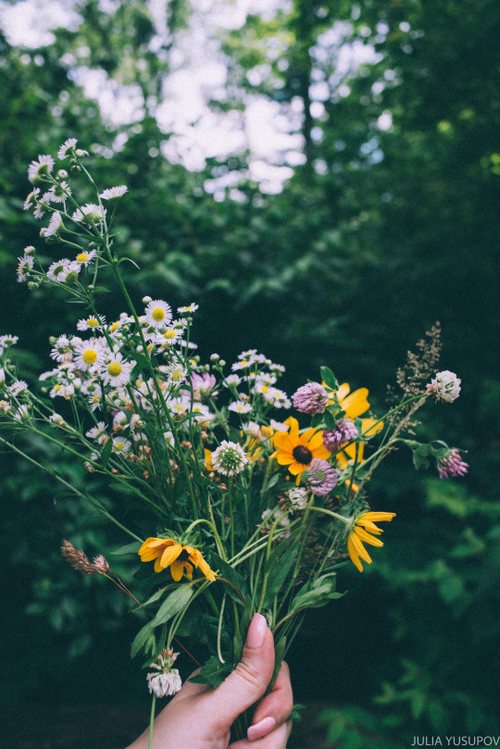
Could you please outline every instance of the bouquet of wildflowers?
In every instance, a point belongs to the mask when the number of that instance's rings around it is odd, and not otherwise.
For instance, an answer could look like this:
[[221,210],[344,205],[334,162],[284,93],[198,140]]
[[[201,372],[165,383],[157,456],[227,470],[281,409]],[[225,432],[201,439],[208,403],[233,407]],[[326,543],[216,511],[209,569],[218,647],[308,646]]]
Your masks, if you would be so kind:
[[[253,349],[242,352],[230,368],[216,353],[203,362],[191,337],[197,303],[172,309],[167,300],[144,297],[139,305],[132,298],[123,279],[122,264],[132,261],[122,253],[113,234],[114,211],[127,186],[99,189],[88,167],[88,154],[71,138],[58,149],[59,169],[53,156],[43,154],[29,166],[28,177],[33,186],[24,207],[45,223],[40,233],[53,257],[48,260],[30,245],[18,262],[18,279],[32,289],[59,289],[82,310],[74,330],[51,338],[51,368],[39,376],[40,385],[31,388],[18,374],[11,350],[18,338],[7,335],[0,336],[0,443],[16,451],[116,524],[128,538],[120,553],[138,561],[143,574],[134,577],[137,590],[117,576],[102,553],[92,560],[66,540],[61,552],[82,573],[103,575],[134,600],[136,614],[141,618],[131,654],[146,657],[147,683],[154,700],[176,693],[182,684],[175,662],[180,648],[190,657],[185,641],[198,653],[201,645],[206,656],[196,679],[214,687],[221,682],[239,660],[247,625],[255,611],[265,615],[276,640],[277,668],[308,609],[323,606],[343,594],[336,589],[339,569],[352,563],[359,572],[373,561],[367,547],[383,547],[381,523],[391,522],[396,513],[370,508],[366,485],[380,462],[399,445],[410,447],[417,469],[435,460],[441,477],[462,476],[468,469],[458,450],[440,441],[421,443],[414,438],[415,414],[429,398],[450,403],[460,395],[460,381],[452,371],[436,372],[440,331],[436,325],[398,374],[398,390],[386,414],[372,415],[366,389],[339,382],[328,367],[289,397],[277,384],[284,368]],[[52,465],[42,465],[17,437],[23,431],[55,444],[98,480],[99,494],[88,491],[83,481],[74,485]],[[103,286],[123,298],[124,311],[112,320],[98,304]],[[78,190],[90,198],[91,203],[78,200]],[[112,503],[105,491],[121,497]]]

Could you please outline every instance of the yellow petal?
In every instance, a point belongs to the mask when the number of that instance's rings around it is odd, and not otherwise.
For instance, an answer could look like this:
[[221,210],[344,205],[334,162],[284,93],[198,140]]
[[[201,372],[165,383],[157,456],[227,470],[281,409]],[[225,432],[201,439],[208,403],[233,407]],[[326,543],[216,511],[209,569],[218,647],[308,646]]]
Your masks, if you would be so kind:
[[363,572],[363,568],[361,563],[357,552],[351,539],[350,535],[347,542],[347,547],[348,553],[353,563],[360,572]]
[[296,475],[301,473],[308,469],[308,465],[296,462],[295,462],[290,465],[288,469],[292,475],[296,476]]
[[344,383],[339,386],[339,388],[336,393],[338,401],[340,402],[346,398],[350,391],[350,386],[348,383]]
[[362,541],[358,538],[354,532],[349,536],[359,556],[362,559],[369,564],[372,564],[372,559],[363,545]]
[[274,455],[276,455],[276,459],[279,464],[282,465],[288,465],[294,462],[296,460],[295,459],[292,453],[284,452],[278,452]]
[[213,581],[217,578],[215,574],[206,561],[200,551],[196,549],[192,549],[192,551],[189,555],[190,560],[202,573],[208,580]]
[[383,533],[383,529],[382,529],[377,526],[371,521],[366,519],[366,518],[362,516],[356,520],[356,525],[361,526],[371,533],[374,534],[379,535]]
[[163,569],[162,565],[161,564],[161,557],[158,557],[155,561],[154,567],[154,571],[157,573],[161,572]]
[[367,388],[359,388],[348,395],[348,396],[341,400],[339,398],[340,404],[349,419],[353,419],[367,411],[370,407],[367,397],[369,392]]
[[373,418],[365,418],[361,420],[361,432],[362,436],[367,437],[372,437],[382,430],[385,427],[383,422]]
[[160,562],[162,568],[165,568],[172,564],[179,556],[182,552],[183,548],[181,544],[175,544],[168,547],[163,551]]
[[356,527],[353,532],[363,541],[373,546],[380,547],[384,545],[381,540],[369,534],[367,531],[360,527]]
[[170,566],[170,572],[172,577],[175,582],[179,582],[184,574],[184,563],[179,560],[174,560]]
[[394,516],[395,518],[397,513],[387,512],[381,512],[369,511],[360,516],[363,518],[375,522],[379,522],[384,521],[391,522]]

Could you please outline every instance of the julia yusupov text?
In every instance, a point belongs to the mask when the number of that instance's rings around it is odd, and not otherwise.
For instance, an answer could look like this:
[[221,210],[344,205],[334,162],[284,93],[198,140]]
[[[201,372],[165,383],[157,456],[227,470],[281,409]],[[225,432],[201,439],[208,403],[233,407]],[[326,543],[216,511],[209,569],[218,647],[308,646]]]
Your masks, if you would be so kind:
[[500,746],[500,735],[496,736],[463,736],[447,735],[445,736],[414,736],[412,741],[411,746],[463,746]]

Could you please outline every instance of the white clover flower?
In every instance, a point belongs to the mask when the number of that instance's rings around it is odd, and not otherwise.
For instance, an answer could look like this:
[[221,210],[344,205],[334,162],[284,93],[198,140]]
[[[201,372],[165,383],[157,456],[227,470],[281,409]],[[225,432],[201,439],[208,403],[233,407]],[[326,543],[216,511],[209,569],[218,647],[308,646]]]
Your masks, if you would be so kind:
[[178,669],[173,669],[169,672],[157,673],[147,673],[147,679],[149,692],[158,698],[162,698],[166,696],[171,696],[179,692],[182,686],[182,681]]
[[76,255],[75,260],[78,264],[85,267],[89,265],[93,261],[96,256],[96,250],[90,251],[82,251]]
[[17,281],[20,283],[25,282],[28,278],[33,268],[34,264],[34,258],[29,255],[24,255],[18,258],[17,273]]
[[151,300],[147,305],[145,309],[145,318],[148,324],[156,328],[162,328],[168,326],[172,320],[172,311],[170,305],[166,302],[162,300]]
[[461,389],[461,381],[454,372],[445,369],[444,371],[438,372],[432,380],[426,385],[427,392],[431,394],[439,401],[450,403],[457,399],[459,397]]
[[199,309],[199,305],[193,302],[194,303],[188,304],[190,305],[182,306],[177,308],[177,312],[180,314],[189,314],[193,313]]
[[101,193],[100,193],[99,197],[104,200],[113,200],[121,198],[128,190],[128,187],[124,185],[120,185],[110,188],[106,189]]
[[73,213],[71,218],[76,222],[81,222],[85,221],[92,225],[103,221],[107,212],[102,206],[95,204],[85,204],[78,209]]
[[56,261],[49,266],[46,274],[48,279],[56,283],[66,283],[73,273],[76,278],[80,271],[80,266],[74,261],[64,258],[63,259]]
[[28,180],[33,184],[34,184],[41,179],[49,175],[53,170],[55,162],[51,155],[39,155],[37,160],[33,160],[29,166],[28,171]]
[[223,440],[219,446],[212,454],[212,464],[216,471],[226,476],[233,476],[239,474],[244,468],[249,461],[242,447],[237,443]]
[[127,454],[130,450],[131,445],[130,441],[121,437],[114,437],[112,441],[112,452],[119,454]]
[[122,355],[119,353],[110,354],[110,358],[101,370],[101,375],[105,384],[114,387],[120,387],[127,384],[130,380],[131,373],[133,368],[133,364],[124,360]]
[[100,330],[106,325],[106,321],[103,315],[92,315],[87,318],[81,319],[77,322],[77,331],[96,330]]
[[11,406],[9,402],[5,400],[1,399],[3,400],[0,400],[0,412],[6,414],[11,410]]
[[250,403],[241,400],[237,400],[229,404],[228,409],[233,412],[240,414],[244,414],[248,413],[253,409]]
[[63,224],[61,215],[58,211],[54,211],[50,219],[48,226],[40,230],[40,236],[47,238],[56,235]]
[[59,147],[57,155],[60,160],[64,160],[70,154],[75,150],[77,143],[77,138],[69,138]]
[[293,487],[286,492],[287,498],[289,503],[293,510],[297,511],[301,511],[305,509],[307,505],[309,496],[308,492],[305,488],[301,487]]
[[74,361],[75,365],[80,369],[84,371],[88,371],[92,368],[101,366],[105,357],[105,347],[102,340],[91,338],[91,339],[77,343],[74,347],[76,355]]

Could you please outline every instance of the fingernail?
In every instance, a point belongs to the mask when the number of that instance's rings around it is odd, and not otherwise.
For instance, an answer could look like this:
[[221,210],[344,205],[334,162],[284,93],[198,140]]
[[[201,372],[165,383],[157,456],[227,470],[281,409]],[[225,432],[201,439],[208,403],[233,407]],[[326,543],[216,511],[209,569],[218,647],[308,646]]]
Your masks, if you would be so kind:
[[247,737],[249,741],[252,741],[262,737],[269,733],[276,725],[276,718],[269,716],[259,721],[259,722],[254,725],[250,726],[247,731]]
[[255,613],[251,621],[247,634],[246,643],[246,647],[253,649],[259,648],[263,645],[266,634],[268,628],[266,618],[260,614]]

